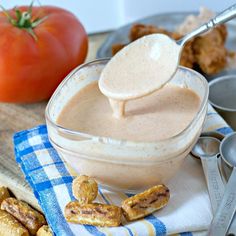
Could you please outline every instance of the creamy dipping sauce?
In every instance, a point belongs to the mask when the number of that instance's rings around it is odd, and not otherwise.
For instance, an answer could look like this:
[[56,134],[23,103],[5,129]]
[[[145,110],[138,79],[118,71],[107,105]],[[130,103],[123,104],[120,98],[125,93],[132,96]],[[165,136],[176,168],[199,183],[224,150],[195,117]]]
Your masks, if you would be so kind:
[[99,87],[102,93],[109,98],[110,104],[113,110],[113,117],[120,118],[125,116],[125,101],[139,98],[147,95],[161,88],[171,79],[175,72],[179,63],[179,56],[181,48],[174,40],[163,34],[153,34],[151,35],[145,36],[133,42],[124,48],[113,57],[107,64],[102,72],[99,82]]
[[134,141],[151,142],[169,138],[178,134],[188,126],[196,115],[199,109],[200,104],[200,100],[197,94],[188,88],[183,88],[176,85],[170,84],[165,85],[163,88],[147,96],[135,100],[131,100],[126,103],[125,110],[125,117],[121,119],[115,119],[112,114],[112,110],[107,97],[100,92],[97,82],[93,82],[77,93],[64,107],[57,120],[58,124],[69,129],[78,131],[98,136],[108,137],[116,139],[124,139]]

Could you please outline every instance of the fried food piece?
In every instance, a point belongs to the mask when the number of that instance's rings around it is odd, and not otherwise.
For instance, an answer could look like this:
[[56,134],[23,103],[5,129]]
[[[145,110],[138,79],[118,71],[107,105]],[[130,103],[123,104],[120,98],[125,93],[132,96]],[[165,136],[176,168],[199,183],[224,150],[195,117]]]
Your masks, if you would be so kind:
[[214,30],[218,31],[218,32],[220,36],[218,39],[219,40],[218,43],[225,44],[225,43],[227,39],[228,34],[226,25],[220,25],[218,26],[211,31],[215,31]]
[[161,33],[170,36],[171,33],[168,31],[162,28],[159,28],[155,26],[151,25],[138,24],[134,24],[130,29],[129,38],[131,42],[146,35],[157,33]]
[[1,204],[3,200],[9,197],[10,197],[10,196],[9,192],[7,188],[2,186],[1,188],[0,186],[0,204]]
[[85,204],[90,203],[95,199],[96,199],[98,192],[98,187],[97,183],[93,178],[83,175],[81,175],[74,179],[72,185],[72,190],[74,197],[78,200],[80,204]]
[[227,35],[226,26],[222,25],[217,27],[208,33],[201,36],[195,38],[194,41],[193,46],[193,50],[195,57],[196,62],[199,66],[202,71],[207,74],[210,75],[217,73],[224,69],[227,64],[227,51],[224,45],[226,38]]
[[125,44],[113,44],[112,47],[112,55],[114,55],[119,51],[127,45]]
[[123,213],[125,217],[128,221],[130,221],[142,218],[165,206],[168,202],[170,197],[169,189],[164,185],[157,185],[141,193],[131,197],[127,199],[122,202],[122,207]]
[[32,208],[26,203],[21,201],[14,198],[6,198],[1,204],[1,209],[6,211],[12,215],[28,229],[31,234],[35,235],[38,230],[41,226],[46,224],[46,220],[45,220],[44,216],[37,211]]
[[180,61],[180,65],[190,68],[194,68],[195,61],[195,57],[193,51],[192,45],[192,41],[190,41],[185,44],[181,54]]
[[44,226],[40,227],[36,234],[36,236],[53,236],[53,234],[49,226],[47,225],[42,225]]
[[[134,24],[130,29],[129,38],[131,42],[144,36],[147,35],[155,33],[161,33],[169,35],[171,33],[161,28],[155,27],[157,26],[150,25],[138,24]],[[120,50],[128,44],[115,44],[113,45],[112,46],[112,55],[114,55]]]
[[[193,52],[196,60],[196,64],[204,73],[209,74],[213,74],[218,72],[223,69],[226,65],[226,50],[224,46],[227,36],[227,29],[225,25],[221,25],[206,33],[198,37],[193,40]],[[203,7],[201,7],[198,15],[189,15],[184,21],[177,29],[180,34],[184,35],[190,32],[207,22],[215,16],[215,13],[208,9]]]
[[0,235],[3,236],[29,236],[29,233],[27,229],[22,225],[10,214],[4,211],[0,210]]
[[81,205],[77,202],[71,202],[66,205],[65,210],[65,217],[68,222],[83,224],[87,224],[97,226],[105,226],[109,227],[118,226],[120,225],[121,221],[122,212],[120,207],[112,205],[108,205],[97,203]]
[[[180,65],[190,68],[193,68],[195,63],[195,58],[192,46],[193,44],[193,40],[191,40],[185,44],[182,50],[181,56],[180,59]],[[172,33],[171,33],[170,37],[177,41],[183,37],[182,35],[175,32],[174,32]]]

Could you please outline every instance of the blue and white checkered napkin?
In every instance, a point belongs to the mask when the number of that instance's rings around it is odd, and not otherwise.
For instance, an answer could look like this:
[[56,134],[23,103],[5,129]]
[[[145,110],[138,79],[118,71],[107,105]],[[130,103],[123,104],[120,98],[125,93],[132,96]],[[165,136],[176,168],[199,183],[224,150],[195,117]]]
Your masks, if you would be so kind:
[[[89,236],[93,235],[100,236],[131,236],[136,235],[140,236],[163,235],[184,232],[195,232],[194,234],[198,234],[197,232],[206,230],[212,218],[210,203],[200,163],[192,158],[187,158],[181,170],[173,180],[168,183],[171,193],[171,198],[169,203],[166,207],[142,220],[129,223],[125,222],[123,226],[111,228],[104,228],[86,225],[79,225],[67,223],[63,216],[64,207],[69,201],[73,200],[71,185],[73,178],[73,173],[67,167],[50,143],[48,139],[46,126],[42,125],[29,130],[19,132],[14,135],[14,140],[16,160],[20,165],[24,173],[26,178],[33,190],[36,197],[46,216],[48,222],[57,236],[69,236],[73,235],[84,236]],[[224,133],[228,133],[232,131],[218,114],[209,105],[209,110],[205,126],[205,131],[213,130],[217,130]],[[108,191],[100,189],[97,201],[103,203],[120,205],[121,201],[127,198],[128,194]],[[192,235],[192,233],[181,233],[181,235]]]

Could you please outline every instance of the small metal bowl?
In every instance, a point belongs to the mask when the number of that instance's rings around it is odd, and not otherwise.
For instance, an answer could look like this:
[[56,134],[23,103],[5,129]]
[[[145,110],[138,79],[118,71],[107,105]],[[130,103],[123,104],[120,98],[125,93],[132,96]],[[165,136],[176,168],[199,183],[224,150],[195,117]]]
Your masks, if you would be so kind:
[[230,75],[219,77],[209,82],[209,101],[231,127],[236,130],[236,74],[234,75]]

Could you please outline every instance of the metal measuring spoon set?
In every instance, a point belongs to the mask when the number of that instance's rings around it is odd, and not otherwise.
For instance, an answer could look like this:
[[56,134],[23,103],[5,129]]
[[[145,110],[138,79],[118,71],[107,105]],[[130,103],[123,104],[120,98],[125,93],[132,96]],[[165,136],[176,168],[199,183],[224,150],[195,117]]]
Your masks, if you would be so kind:
[[[210,132],[206,133],[203,133],[196,144],[191,152],[193,156],[201,159],[204,173],[206,180],[211,203],[214,216],[208,231],[208,235],[215,236],[236,235],[236,218],[235,214],[236,208],[236,132],[229,135],[225,137],[221,134],[217,132]],[[220,171],[218,167],[218,163],[217,159],[220,155],[221,158],[222,168],[224,172],[228,172],[224,175],[230,175],[227,183],[225,186],[222,180]]]

